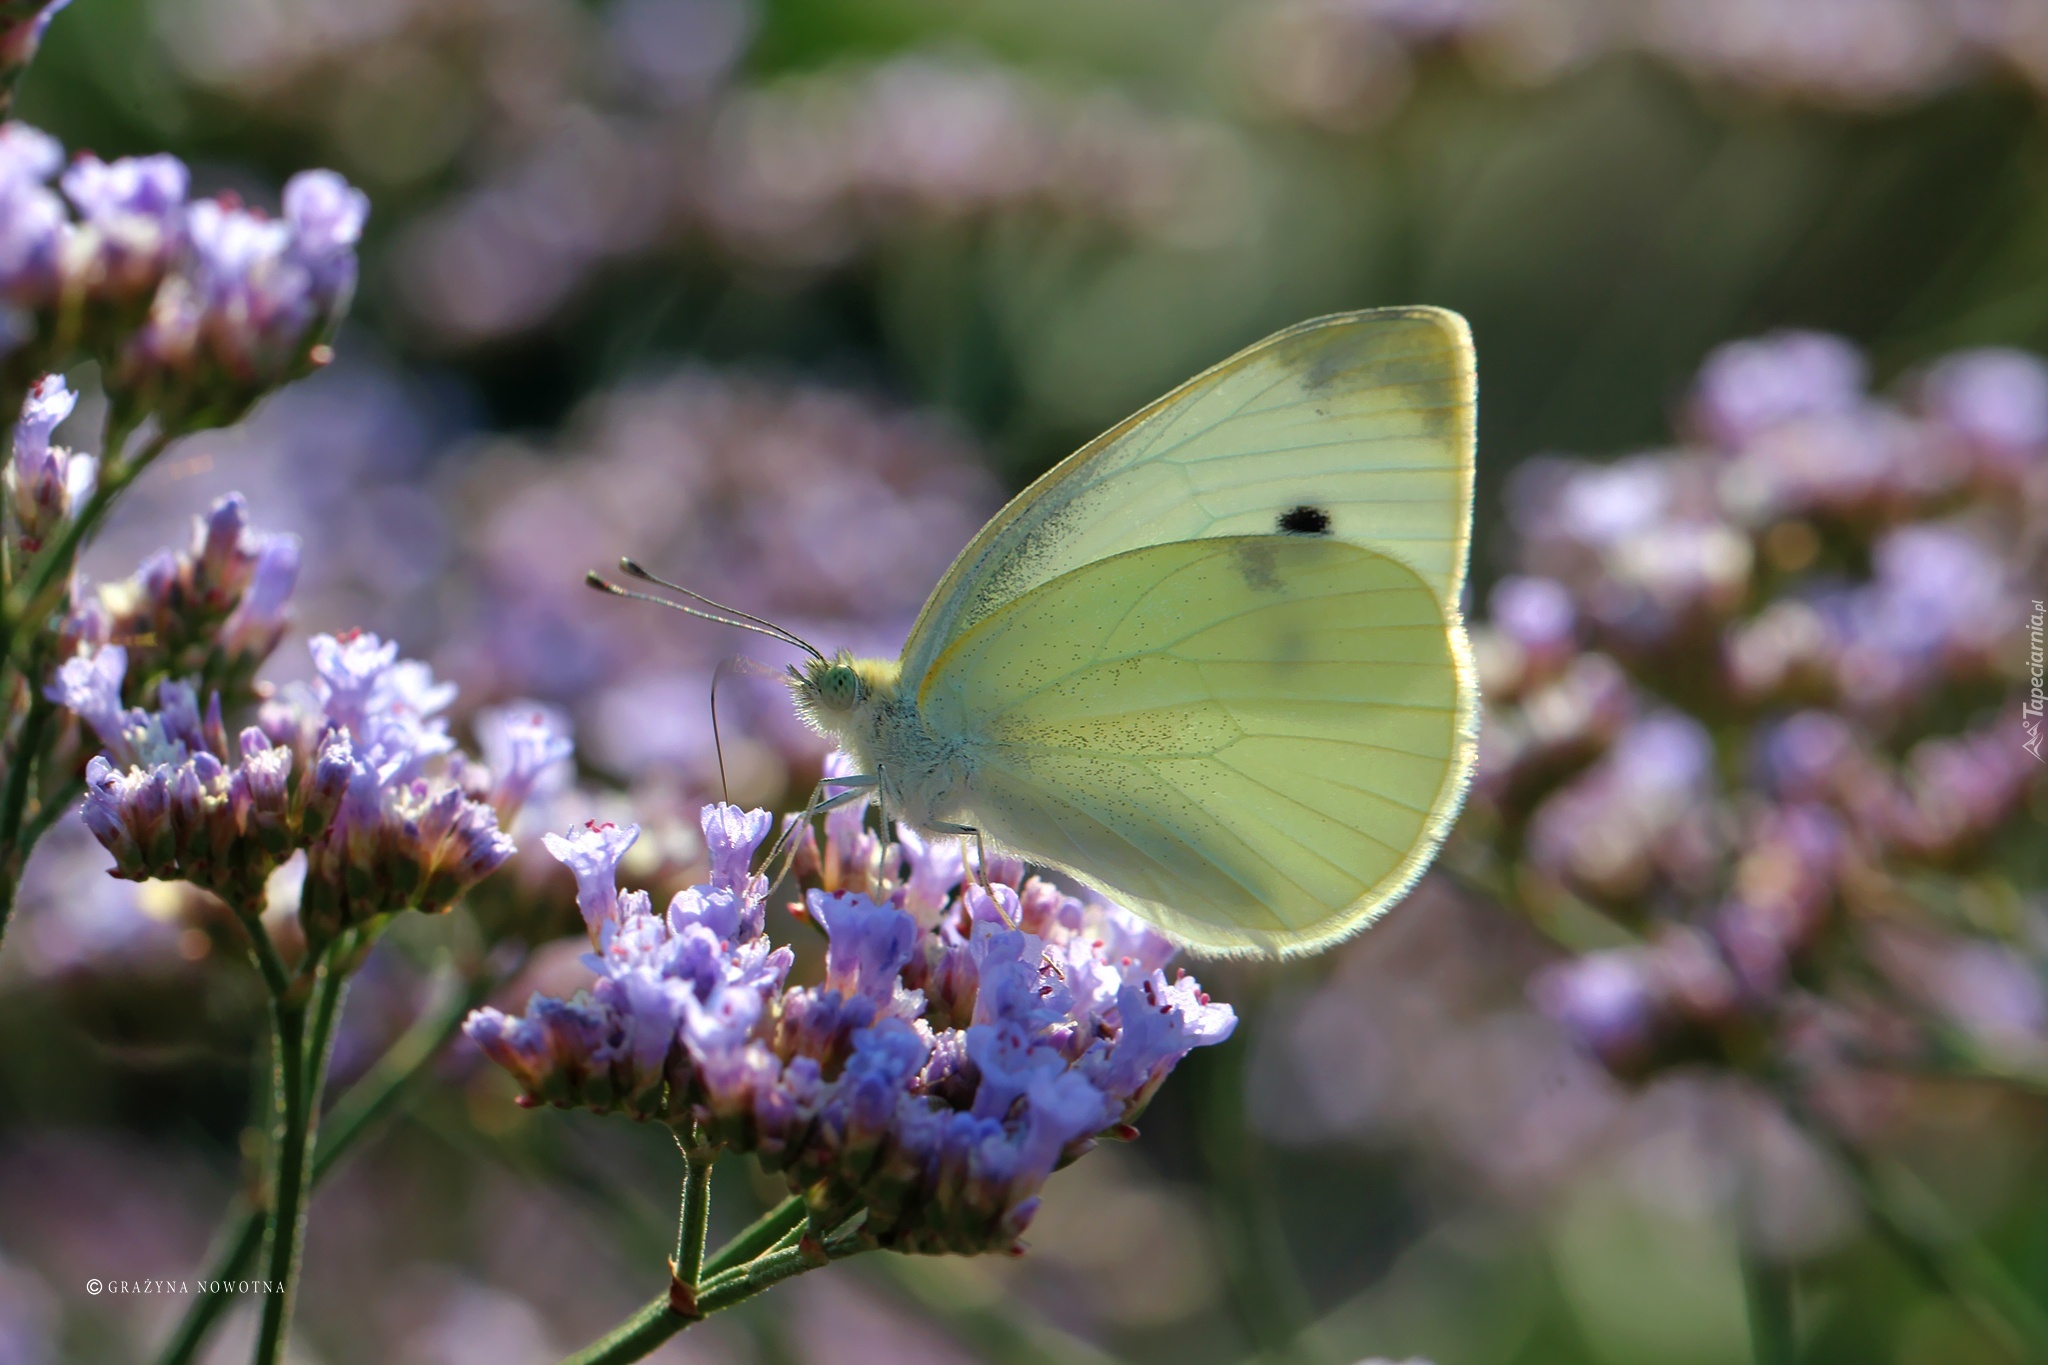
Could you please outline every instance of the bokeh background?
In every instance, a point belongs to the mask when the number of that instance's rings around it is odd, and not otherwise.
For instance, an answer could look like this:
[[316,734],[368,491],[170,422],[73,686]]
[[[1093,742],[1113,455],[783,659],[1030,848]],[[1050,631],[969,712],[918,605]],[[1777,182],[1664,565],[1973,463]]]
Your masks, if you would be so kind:
[[[1527,555],[1516,467],[1561,452],[1601,462],[1697,431],[1695,374],[1720,343],[1792,326],[1839,334],[1862,351],[1875,389],[1908,393],[1936,357],[1987,345],[2048,350],[2048,6],[2029,0],[76,0],[25,81],[19,116],[102,156],[171,149],[193,164],[197,188],[267,202],[293,168],[334,165],[373,196],[362,292],[332,368],[168,454],[129,498],[88,567],[117,578],[228,489],[246,492],[256,524],[306,538],[298,631],[373,628],[462,685],[465,709],[533,697],[574,717],[584,783],[521,829],[628,811],[649,828],[638,876],[688,868],[695,802],[718,790],[706,692],[735,649],[779,664],[772,645],[592,596],[579,577],[622,552],[828,644],[891,652],[943,566],[1007,493],[1148,398],[1277,326],[1336,309],[1427,301],[1464,312],[1479,344],[1482,403],[1475,605]],[[1056,1176],[1021,1261],[861,1260],[804,1278],[669,1344],[673,1362],[1331,1362],[1421,1355],[1444,1365],[1714,1365],[1758,1359],[1757,1315],[1791,1302],[1799,1360],[1937,1365],[2028,1359],[2048,1306],[2047,1018],[2039,781],[2005,810],[1995,958],[1940,965],[1932,1008],[1998,1043],[2003,1069],[1883,1093],[1886,1120],[1855,1131],[1899,1210],[1872,1215],[1872,1176],[1726,1057],[1619,1081],[1530,986],[1599,940],[1474,877],[1435,876],[1371,933],[1311,962],[1203,971],[1245,1019],[1232,1043],[1189,1058],[1129,1144]],[[115,882],[82,830],[61,827],[39,851],[0,965],[0,1362],[146,1360],[178,1311],[174,1298],[87,1299],[84,1280],[192,1275],[242,1170],[262,1010],[237,953],[164,888]],[[457,1048],[315,1201],[298,1359],[511,1365],[555,1359],[659,1288],[676,1174],[667,1138],[616,1119],[515,1109],[507,1080]],[[351,997],[335,1069],[344,1084],[440,990],[431,964],[513,928],[543,945],[504,1000],[575,981],[568,881],[525,856],[474,909],[395,929]],[[786,804],[820,758],[772,688],[738,675],[719,691],[734,798]],[[2044,596],[2038,523],[2008,547],[2009,597]],[[717,1223],[734,1228],[772,1192],[725,1163]],[[2024,625],[1999,625],[2007,682],[2023,672]],[[250,1324],[230,1321],[213,1359],[244,1354]]]

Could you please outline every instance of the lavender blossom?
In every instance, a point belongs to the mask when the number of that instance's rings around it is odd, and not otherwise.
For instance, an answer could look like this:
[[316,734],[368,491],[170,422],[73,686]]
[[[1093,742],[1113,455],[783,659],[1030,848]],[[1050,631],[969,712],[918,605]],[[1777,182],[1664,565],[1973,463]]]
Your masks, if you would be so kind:
[[514,847],[490,805],[471,798],[444,761],[455,747],[438,713],[453,700],[454,686],[435,682],[426,664],[396,658],[396,647],[364,632],[342,637],[318,635],[308,645],[321,679],[313,687],[293,689],[263,709],[261,724],[275,742],[294,747],[308,772],[308,866],[300,912],[310,938],[322,939],[353,923],[402,907],[437,913],[512,855]]
[[185,207],[176,251],[138,329],[114,349],[108,385],[116,400],[154,409],[176,425],[206,424],[238,416],[257,396],[319,362],[317,350],[351,301],[356,275],[354,248],[367,213],[367,199],[331,172],[313,171],[296,176],[284,188],[285,217],[276,220],[222,200],[200,200]]
[[[82,651],[59,669],[50,696],[82,715],[109,750],[89,764],[85,822],[116,858],[115,876],[188,880],[243,908],[257,903],[270,872],[296,849],[308,854],[299,914],[310,942],[322,944],[348,926],[400,908],[440,911],[514,852],[491,807],[471,799],[448,775],[430,775],[426,760],[446,752],[440,736],[409,710],[422,693],[439,695],[423,666],[400,661],[372,636],[346,643],[321,635],[312,642],[316,660],[355,659],[346,693],[328,685],[296,689],[265,707],[261,726],[244,729],[230,751],[217,692],[202,715],[194,688],[172,680],[159,685],[156,711],[119,707],[127,653],[113,644]],[[353,726],[372,736],[359,746]]]
[[[62,196],[49,183],[63,164],[62,148],[38,130],[16,123],[0,128],[0,299],[7,307],[0,334],[13,385],[87,357],[100,361],[109,397],[127,423],[152,413],[173,433],[234,419],[262,394],[324,360],[323,343],[349,305],[357,275],[354,248],[367,213],[367,200],[330,171],[303,172],[285,185],[283,218],[269,218],[226,198],[188,201],[189,170],[174,157],[159,155],[105,162],[86,153],[61,174]],[[0,21],[0,81],[5,79],[5,43],[27,29]]]
[[550,796],[566,787],[573,777],[573,743],[568,717],[557,708],[534,702],[518,702],[480,712],[475,723],[478,744],[490,778],[491,802],[507,825],[530,799]]
[[34,386],[14,432],[12,457],[6,469],[10,541],[17,556],[32,557],[90,498],[97,482],[98,460],[92,455],[51,446],[51,433],[72,411],[77,400],[60,375],[47,375]]
[[573,870],[594,945],[595,987],[566,1001],[536,996],[521,1019],[487,1008],[470,1016],[467,1034],[521,1083],[522,1101],[620,1111],[697,1130],[700,1139],[751,1152],[807,1196],[813,1229],[826,1232],[865,1210],[864,1235],[895,1250],[972,1252],[1012,1247],[1029,1222],[1045,1179],[1100,1132],[1131,1120],[1188,1050],[1227,1038],[1236,1023],[1230,1007],[1210,1002],[1191,977],[1165,978],[1172,945],[1118,908],[1069,898],[1044,881],[955,888],[964,866],[915,839],[881,848],[854,820],[833,820],[809,857],[813,870],[859,871],[862,888],[812,886],[804,915],[827,935],[824,975],[819,984],[784,988],[794,957],[762,934],[765,879],[751,874],[751,859],[772,825],[766,813],[714,804],[702,814],[713,863],[710,881],[680,893],[661,916],[642,892],[618,892],[612,876],[637,830],[591,824],[547,844]]
[[[70,229],[62,201],[47,183],[63,163],[62,147],[53,139],[26,124],[10,122],[0,126],[0,296],[19,308],[32,308],[47,302],[56,285],[59,254]],[[18,344],[34,334],[33,324],[10,322],[8,342]]]
[[2048,366],[2037,356],[2011,349],[1987,348],[1950,356],[1930,369],[1921,387],[1921,403],[1928,415],[1967,444],[1987,475],[2006,482],[2037,464],[2048,451]]
[[275,750],[258,730],[243,731],[238,759],[229,757],[220,728],[217,696],[202,723],[191,690],[169,681],[162,685],[159,713],[129,712],[129,763],[119,768],[102,754],[88,764],[85,824],[116,859],[112,875],[137,880],[188,880],[240,908],[258,904],[266,878],[289,852],[294,799],[287,782],[292,756],[289,750]]
[[162,278],[183,238],[189,171],[176,157],[162,154],[105,162],[89,154],[81,154],[61,176],[61,189],[80,214],[88,267],[85,273],[93,290],[111,300],[147,299]]
[[1856,410],[1862,404],[1869,367],[1855,347],[1839,337],[1823,333],[1792,331],[1722,346],[1709,356],[1698,377],[1693,397],[1693,416],[1708,438],[1725,449],[1737,450],[1772,428],[1800,419],[1838,415]]
[[125,647],[136,680],[166,675],[199,677],[209,689],[220,690],[230,709],[247,699],[255,672],[275,648],[290,620],[290,597],[296,583],[300,543],[295,535],[258,532],[249,523],[246,502],[238,492],[217,500],[205,516],[194,518],[189,546],[183,553],[160,552],[146,560],[129,579],[101,586],[96,593],[81,598],[67,633],[85,643],[118,642]]
[[1934,1045],[1911,988],[1888,993],[1838,964],[1897,959],[1898,923],[1949,924],[1912,950],[1929,960],[1990,961],[1949,913],[1914,915],[1926,898],[1959,904],[2019,894],[2003,855],[2045,779],[2028,740],[2017,642],[2033,609],[2024,584],[2042,531],[2034,486],[2048,438],[2048,364],[2014,351],[1970,351],[1930,366],[1897,401],[1867,391],[1863,358],[1839,337],[1786,333],[1717,350],[1696,381],[1689,417],[1705,445],[1602,465],[1553,458],[1525,466],[1510,493],[1522,575],[1506,579],[1474,641],[1487,708],[1473,799],[1460,836],[1509,863],[1504,880],[1542,924],[1605,915],[1641,941],[1557,962],[1532,982],[1534,1003],[1613,1072],[1635,1078],[1680,1061],[1709,1059],[1737,1069],[1786,1057],[1817,1089],[1886,1060],[1908,1065]]

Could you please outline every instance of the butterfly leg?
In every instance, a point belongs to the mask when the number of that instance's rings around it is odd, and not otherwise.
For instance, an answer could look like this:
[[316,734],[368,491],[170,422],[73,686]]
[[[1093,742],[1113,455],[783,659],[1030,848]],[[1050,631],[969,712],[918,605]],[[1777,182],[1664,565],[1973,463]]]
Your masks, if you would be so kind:
[[[797,840],[816,816],[867,796],[872,791],[878,789],[880,779],[874,776],[850,775],[820,778],[800,815],[786,823],[761,864],[765,872],[786,854],[784,865],[770,876],[771,886],[780,880],[794,858]],[[848,788],[830,796],[823,795],[828,785]]]
[[988,875],[988,861],[983,833],[979,828],[969,825],[943,821],[933,821],[929,827],[936,833],[958,835],[962,840],[963,863],[966,859],[965,839],[970,835],[974,839],[976,856],[973,863],[973,871],[970,875],[978,878],[984,891],[991,891]]

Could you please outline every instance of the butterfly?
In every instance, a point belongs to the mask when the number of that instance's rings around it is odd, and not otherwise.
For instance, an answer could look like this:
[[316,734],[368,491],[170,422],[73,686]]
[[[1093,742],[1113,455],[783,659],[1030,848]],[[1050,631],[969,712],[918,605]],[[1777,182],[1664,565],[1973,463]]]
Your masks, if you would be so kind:
[[886,815],[929,833],[969,835],[1075,878],[1194,949],[1215,954],[1290,955],[1316,951],[1360,929],[1406,892],[1428,864],[1459,810],[1475,756],[1476,685],[1460,608],[1471,526],[1476,378],[1469,329],[1456,313],[1411,306],[1332,315],[1284,329],[1196,376],[1068,457],[1014,498],[962,551],[923,607],[898,660],[831,657],[771,625],[813,657],[788,678],[798,712],[858,763],[823,805],[878,794]]

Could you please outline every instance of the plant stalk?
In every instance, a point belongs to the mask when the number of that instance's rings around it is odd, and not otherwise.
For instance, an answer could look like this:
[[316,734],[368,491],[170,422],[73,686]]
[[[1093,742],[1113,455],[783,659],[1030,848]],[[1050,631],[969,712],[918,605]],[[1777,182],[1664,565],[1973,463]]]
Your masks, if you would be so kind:
[[[731,1307],[784,1280],[869,1249],[856,1232],[838,1234],[822,1243],[805,1236],[799,1243],[738,1264],[704,1280],[693,1317],[677,1312],[667,1291],[656,1297],[604,1338],[564,1360],[560,1365],[620,1365],[645,1358],[664,1342],[702,1318]],[[727,1259],[723,1252],[712,1261]]]
[[[303,1250],[307,1199],[311,1182],[311,1156],[318,1124],[319,1102],[357,933],[352,930],[330,945],[314,968],[310,1003],[301,997],[294,982],[286,992],[272,995],[274,1116],[270,1206],[264,1242],[266,1290],[253,1365],[273,1365],[282,1358],[289,1332]],[[259,920],[250,925],[253,933],[264,933]]]
[[[426,1010],[362,1077],[336,1103],[317,1134],[311,1177],[315,1188],[338,1165],[343,1157],[392,1109],[409,1084],[427,1067],[467,1015],[502,979],[502,973],[491,973],[461,990],[454,967],[445,964],[437,974]],[[179,1324],[156,1359],[158,1365],[190,1365],[209,1332],[236,1296],[215,1287],[240,1278],[261,1245],[267,1220],[265,1208],[239,1197],[226,1214],[215,1252],[200,1280],[202,1289],[189,1300]]]

